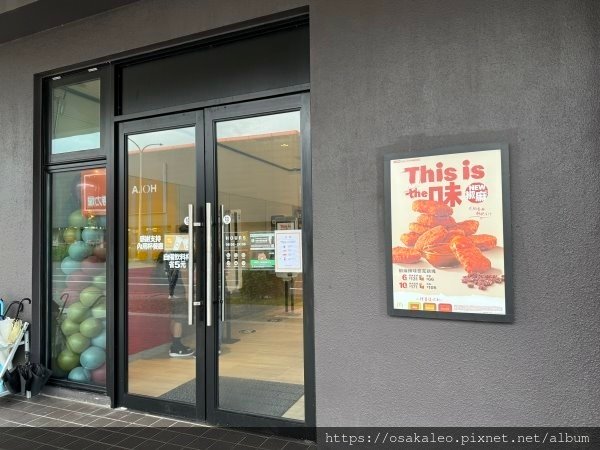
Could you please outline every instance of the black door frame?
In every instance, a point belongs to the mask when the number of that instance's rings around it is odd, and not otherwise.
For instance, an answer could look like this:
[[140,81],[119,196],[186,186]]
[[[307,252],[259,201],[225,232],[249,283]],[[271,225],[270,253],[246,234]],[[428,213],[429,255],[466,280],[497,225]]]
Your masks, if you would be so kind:
[[[117,331],[116,362],[118,379],[122,381],[115,393],[115,405],[207,421],[212,424],[227,426],[246,427],[304,438],[314,439],[315,415],[315,377],[312,242],[312,181],[310,135],[310,96],[306,92],[231,104],[187,112],[118,123],[117,159],[117,233],[115,242],[117,275]],[[127,168],[126,137],[131,134],[190,126],[196,126],[196,172],[197,185],[195,221],[204,224],[195,230],[196,254],[203,255],[205,247],[205,203],[217,204],[217,175],[214,124],[219,121],[300,110],[301,119],[303,227],[304,367],[305,421],[290,420],[237,412],[224,411],[217,408],[218,320],[219,305],[222,300],[218,295],[219,240],[217,230],[220,225],[216,206],[212,211],[211,232],[213,244],[212,262],[213,266],[213,327],[206,327],[204,305],[195,309],[197,354],[196,375],[196,406],[127,393],[127,265],[127,192],[126,188]],[[204,302],[206,286],[206,263],[200,255],[195,261],[197,301]]]
[[[314,439],[313,430],[316,422],[315,413],[314,318],[312,248],[312,189],[310,131],[310,98],[308,93],[299,93],[292,95],[251,101],[209,108],[205,109],[206,157],[206,201],[218,206],[217,189],[218,185],[216,161],[215,123],[220,121],[259,116],[291,111],[300,111],[301,117],[302,181],[303,287],[304,309],[303,317],[305,414],[305,421],[301,421],[260,416],[252,414],[218,410],[218,355],[216,351],[207,353],[207,418],[210,423],[228,426],[240,426],[256,428],[304,438]],[[211,331],[207,329],[207,348],[217,349],[218,341],[218,327],[214,326]],[[216,206],[213,215],[213,241],[219,245],[217,229],[219,225]],[[213,251],[213,267],[218,268],[220,251]],[[218,307],[214,307],[213,323],[219,323]],[[218,269],[213,274],[213,287],[218,286]],[[218,298],[217,305],[222,301],[213,291],[213,299]]]
[[[117,163],[118,171],[117,225],[116,248],[117,272],[116,276],[117,286],[117,299],[116,303],[117,321],[116,350],[117,358],[114,362],[117,368],[119,382],[115,394],[115,405],[156,413],[186,417],[205,421],[205,393],[203,389],[196,389],[196,400],[194,404],[163,400],[128,393],[128,331],[127,327],[128,317],[127,291],[128,251],[127,239],[128,199],[127,183],[128,175],[126,141],[129,135],[153,131],[190,127],[195,127],[196,145],[196,217],[191,218],[190,222],[197,222],[199,217],[199,205],[204,205],[204,183],[202,178],[204,171],[204,147],[203,111],[167,115],[120,123],[118,127]],[[196,326],[196,379],[204,384],[205,337],[203,308],[195,307],[194,312],[194,319]],[[203,292],[204,286],[204,277],[199,275],[205,270],[202,262],[199,258],[195,267],[196,275],[196,294]],[[198,241],[204,235],[194,228],[194,241],[202,246],[204,242]]]

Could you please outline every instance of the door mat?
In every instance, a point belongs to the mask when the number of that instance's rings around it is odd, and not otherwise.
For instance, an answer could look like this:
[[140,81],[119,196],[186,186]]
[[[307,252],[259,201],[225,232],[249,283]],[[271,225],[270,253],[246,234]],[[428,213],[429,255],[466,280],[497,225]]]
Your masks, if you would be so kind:
[[[257,380],[251,380],[232,377],[219,377],[220,387],[219,408],[232,411],[247,412],[263,416],[282,417],[304,394],[304,385]],[[169,400],[189,403],[191,399],[195,399],[196,391],[196,380],[191,380],[163,394],[159,398]]]

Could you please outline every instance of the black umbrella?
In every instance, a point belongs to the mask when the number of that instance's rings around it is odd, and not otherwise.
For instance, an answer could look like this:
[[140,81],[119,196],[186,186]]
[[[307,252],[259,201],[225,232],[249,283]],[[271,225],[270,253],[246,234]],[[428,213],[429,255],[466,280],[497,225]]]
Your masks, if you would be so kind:
[[[15,394],[19,393],[24,394],[31,393],[32,396],[39,394],[41,390],[48,380],[52,372],[40,363],[30,363],[30,354],[26,346],[25,359],[25,364],[20,364],[11,370],[6,372],[3,377],[4,384],[11,393]],[[19,314],[23,311],[24,307],[23,302],[31,303],[30,298],[25,298],[18,302],[12,302],[7,309],[7,313],[14,304],[18,305],[15,318],[15,322],[18,318]],[[6,313],[2,318],[6,318]],[[15,343],[17,346],[19,343]]]
[[3,378],[4,384],[11,393],[16,394],[20,393],[25,394],[29,391],[33,397],[38,394],[51,376],[52,372],[40,363],[29,363],[20,364],[11,370],[6,372]]
[[24,366],[17,366],[11,370],[6,372],[2,378],[4,385],[8,390],[12,394],[24,393],[25,383],[22,383],[21,378],[21,374],[20,367]]

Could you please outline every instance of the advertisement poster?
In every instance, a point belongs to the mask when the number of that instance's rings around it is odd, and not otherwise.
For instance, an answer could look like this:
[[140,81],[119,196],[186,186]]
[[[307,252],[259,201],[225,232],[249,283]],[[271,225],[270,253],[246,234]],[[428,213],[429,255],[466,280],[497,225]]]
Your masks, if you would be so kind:
[[275,266],[275,251],[274,232],[262,231],[257,232],[250,232],[249,236],[250,238],[250,268],[257,270],[274,270]]
[[508,146],[497,144],[490,145],[455,147],[427,152],[402,153],[386,156],[385,161],[387,219],[388,311],[390,315],[507,322],[512,320],[512,301],[510,295],[510,217],[508,172]]
[[86,217],[98,215],[106,215],[106,202],[107,198],[106,191],[106,173],[105,169],[93,169],[91,170],[82,171],[81,176],[81,190],[82,214]]

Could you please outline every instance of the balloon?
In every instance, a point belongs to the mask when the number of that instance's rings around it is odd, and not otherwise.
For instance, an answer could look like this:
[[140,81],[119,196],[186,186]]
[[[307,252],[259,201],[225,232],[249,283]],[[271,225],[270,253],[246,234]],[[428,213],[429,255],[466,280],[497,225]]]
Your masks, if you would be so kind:
[[60,352],[57,358],[57,363],[58,367],[67,372],[71,371],[71,370],[79,365],[79,359],[80,359],[79,355],[75,353],[68,349],[66,349]]
[[104,296],[104,292],[95,286],[89,286],[82,290],[79,298],[81,303],[88,308],[98,301],[99,298]]
[[98,319],[92,318],[88,318],[81,323],[80,328],[80,333],[84,336],[89,338],[93,338],[99,335],[103,331],[103,327],[102,323]]
[[61,263],[61,269],[65,275],[68,275],[77,271],[82,267],[82,264],[78,261],[74,260],[71,258],[67,256],[68,257],[65,257]]
[[89,370],[93,370],[99,368],[105,363],[106,359],[106,355],[104,350],[97,347],[93,346],[90,347],[81,354],[80,359],[81,365],[85,368]]
[[86,224],[86,218],[82,215],[81,210],[75,210],[69,215],[68,219],[68,223],[70,227],[83,228]]
[[100,289],[104,291],[104,290],[106,286],[106,275],[95,275],[93,279],[93,285]]
[[76,333],[69,336],[67,340],[67,346],[72,352],[80,354],[90,346],[90,339],[84,336],[80,333]]
[[93,382],[97,384],[104,385],[106,384],[106,364],[103,364],[103,365],[96,369],[91,372],[91,378]]
[[89,277],[85,275],[85,273],[81,270],[73,272],[66,277],[66,281],[67,285],[70,289],[74,289],[78,292],[82,290],[87,284],[83,284],[89,282]]
[[79,327],[80,329],[79,323],[73,321],[68,318],[61,323],[61,329],[65,336],[70,336],[76,333],[79,333]]
[[83,241],[90,244],[96,244],[102,242],[104,238],[104,230],[97,228],[86,227],[82,232],[81,236]]
[[99,319],[106,318],[106,303],[104,302],[100,302],[95,305],[91,308],[92,317]]
[[81,261],[87,257],[91,255],[92,251],[91,247],[86,244],[85,242],[81,241],[75,241],[70,245],[68,249],[68,253],[70,258],[77,261]]
[[75,241],[80,239],[80,230],[77,228],[69,227],[71,228],[66,228],[64,232],[63,233],[63,239],[65,243],[69,244],[74,242]]
[[67,376],[68,372],[69,371],[65,371],[58,366],[57,360],[58,359],[54,358],[51,364],[52,376],[58,378],[63,378]]
[[81,262],[81,266],[85,273],[90,276],[99,275],[105,273],[105,262],[101,261],[95,256],[90,256]]
[[86,368],[78,367],[74,367],[69,373],[68,378],[70,381],[83,382],[87,382],[91,381],[91,375],[90,371],[85,369]]
[[91,339],[91,345],[104,349],[106,349],[106,333],[102,331],[99,335]]
[[105,244],[101,244],[94,247],[93,251],[93,255],[97,257],[99,261],[105,261],[106,259],[106,247],[103,245]]
[[87,307],[80,302],[76,302],[69,307],[67,311],[67,317],[74,322],[79,323],[83,322],[88,316],[89,312]]

